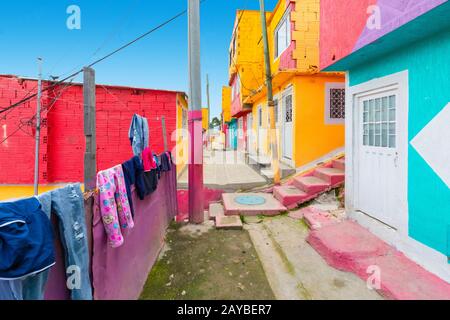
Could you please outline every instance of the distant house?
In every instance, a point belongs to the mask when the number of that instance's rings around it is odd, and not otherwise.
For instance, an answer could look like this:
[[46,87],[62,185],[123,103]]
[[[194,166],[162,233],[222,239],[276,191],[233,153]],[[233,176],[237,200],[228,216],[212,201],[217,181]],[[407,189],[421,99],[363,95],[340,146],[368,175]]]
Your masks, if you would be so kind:
[[[319,72],[319,52],[320,2],[316,0],[279,0],[273,12],[267,13],[268,35],[274,99],[275,103],[275,117],[278,145],[278,154],[283,167],[292,174],[292,169],[306,167],[343,152],[344,147],[345,89],[345,76],[341,72]],[[267,103],[267,94],[260,11],[240,10],[236,14],[236,20],[231,40],[229,56],[229,86],[231,90],[231,118],[236,119],[238,131],[237,150],[248,155],[249,160],[263,166],[271,163],[272,151],[270,147],[269,114]],[[268,171],[262,170],[263,175]]]
[[326,71],[347,71],[346,130],[346,206],[350,216],[393,245],[424,267],[450,282],[450,87],[450,2],[446,0],[418,0],[414,1],[394,0],[385,1],[361,0],[336,1],[332,0],[321,0],[321,70]]
[[[182,133],[178,132],[172,139],[172,134],[176,129],[187,128],[187,97],[183,92],[104,85],[96,85],[96,96],[97,166],[100,170],[122,163],[133,155],[128,136],[128,132],[133,114],[137,113],[148,118],[150,130],[150,146],[154,152],[160,153],[164,151],[161,119],[164,115],[167,129],[168,150],[174,151],[174,156],[182,156],[187,142],[183,142]],[[44,92],[42,100],[42,125],[39,161],[40,165],[39,179],[43,191],[50,185],[71,182],[83,182],[83,165],[85,142],[84,134],[83,89],[81,84],[70,84],[64,83]],[[0,146],[0,185],[19,185],[25,188],[33,183],[35,132],[36,99],[35,98],[0,116],[1,141],[5,140]],[[4,75],[0,79],[0,107],[6,107],[20,100],[30,94],[36,93],[37,81],[33,79]],[[54,83],[47,81],[43,81],[44,90]],[[185,162],[181,161],[178,167],[179,172],[183,169]]]

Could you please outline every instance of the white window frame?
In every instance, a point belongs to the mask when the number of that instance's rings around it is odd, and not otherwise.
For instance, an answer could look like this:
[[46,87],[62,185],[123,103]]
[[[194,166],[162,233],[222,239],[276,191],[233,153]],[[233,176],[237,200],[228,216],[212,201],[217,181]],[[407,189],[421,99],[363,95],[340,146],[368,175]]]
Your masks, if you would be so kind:
[[331,118],[331,104],[330,97],[331,99],[330,91],[333,89],[342,89],[346,90],[346,88],[345,83],[338,82],[336,83],[326,83],[325,86],[325,105],[324,103],[325,111],[325,124],[331,125],[336,124],[345,124],[345,118],[338,119],[336,118]]
[[[291,9],[287,8],[282,18],[275,29],[274,34],[274,46],[275,60],[279,58],[290,46],[292,41],[291,28],[291,18],[290,20],[291,14]],[[286,24],[286,47],[279,52],[278,40],[278,33],[284,24]]]

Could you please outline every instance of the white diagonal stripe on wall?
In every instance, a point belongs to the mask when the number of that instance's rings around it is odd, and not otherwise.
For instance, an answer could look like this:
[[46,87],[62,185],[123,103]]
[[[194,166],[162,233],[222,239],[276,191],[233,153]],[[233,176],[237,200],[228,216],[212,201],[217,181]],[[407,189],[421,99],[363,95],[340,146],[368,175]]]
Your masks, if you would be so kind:
[[429,122],[416,136],[410,143],[433,170],[443,181],[450,189],[450,102],[446,107]]

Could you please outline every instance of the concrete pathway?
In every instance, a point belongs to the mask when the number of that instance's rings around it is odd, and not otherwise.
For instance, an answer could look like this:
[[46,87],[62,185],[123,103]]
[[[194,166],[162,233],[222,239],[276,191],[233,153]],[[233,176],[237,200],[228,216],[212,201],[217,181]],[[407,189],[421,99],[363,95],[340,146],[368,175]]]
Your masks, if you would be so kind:
[[382,299],[380,295],[367,287],[366,283],[353,274],[339,271],[331,267],[306,241],[309,231],[307,227],[302,220],[296,220],[286,216],[264,218],[246,217],[244,227],[249,233],[261,261],[267,277],[277,299],[300,300],[373,300]]
[[[262,186],[266,184],[266,180],[254,170],[246,164],[243,158],[236,151],[224,151],[217,150],[213,151],[204,151],[204,184],[206,188],[213,189],[223,190],[227,192],[249,189],[256,187]],[[188,185],[188,172],[186,169],[178,180],[178,189],[187,189]]]

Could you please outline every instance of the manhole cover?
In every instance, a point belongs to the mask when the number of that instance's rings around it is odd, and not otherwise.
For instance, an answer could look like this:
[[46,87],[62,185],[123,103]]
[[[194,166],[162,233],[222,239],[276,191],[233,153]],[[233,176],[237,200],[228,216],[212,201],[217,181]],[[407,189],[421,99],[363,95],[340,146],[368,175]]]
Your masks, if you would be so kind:
[[264,197],[260,196],[251,195],[249,196],[241,196],[237,197],[234,199],[236,203],[243,205],[263,205],[266,201],[266,199]]

